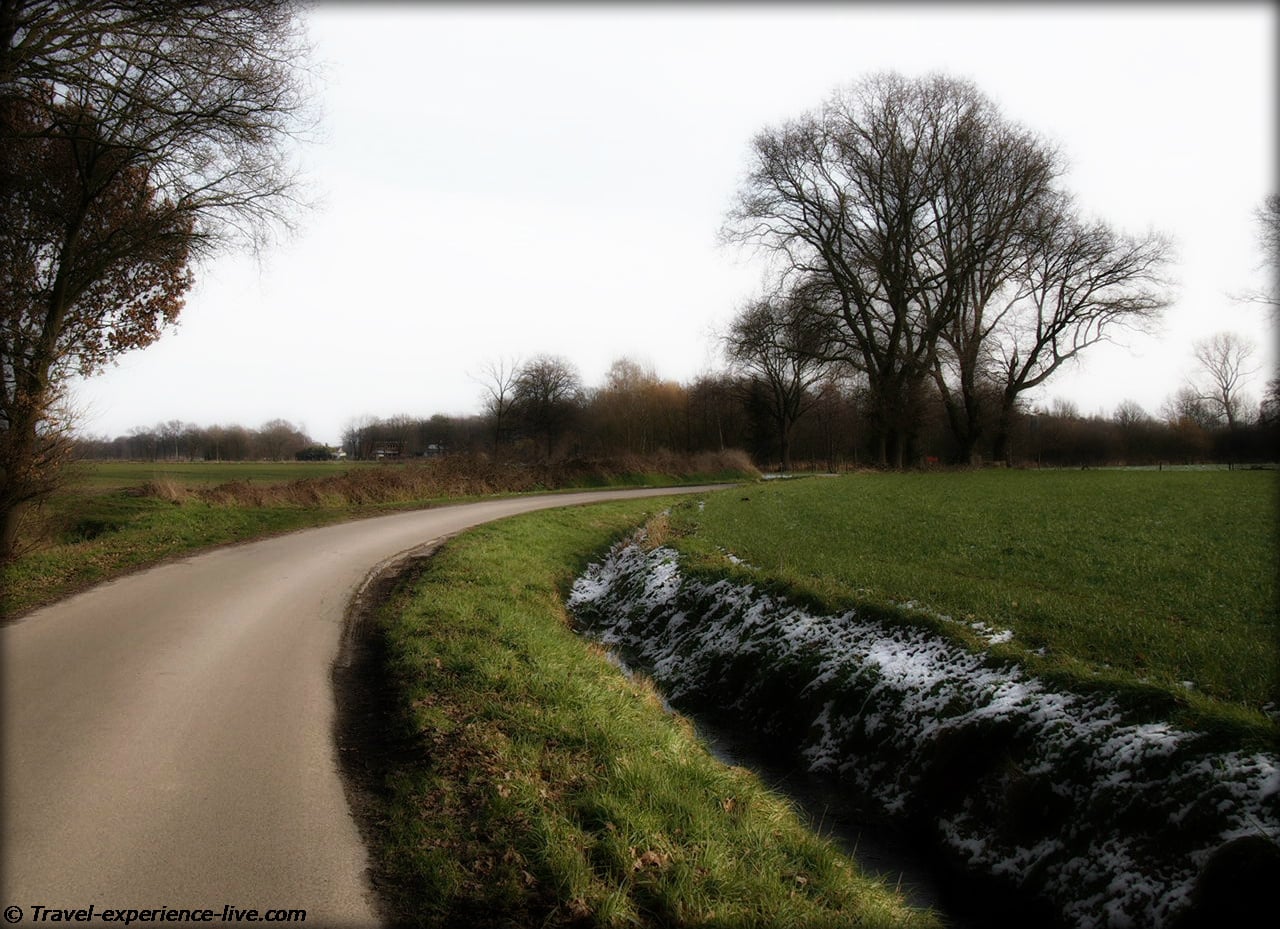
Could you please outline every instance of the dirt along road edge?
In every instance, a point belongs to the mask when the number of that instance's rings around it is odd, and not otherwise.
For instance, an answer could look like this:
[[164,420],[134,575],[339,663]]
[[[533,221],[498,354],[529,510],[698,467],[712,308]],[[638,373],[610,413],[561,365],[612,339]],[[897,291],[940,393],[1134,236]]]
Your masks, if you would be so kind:
[[536,510],[624,499],[707,492],[726,485],[585,492],[493,500],[360,520],[219,549],[118,579],[31,613],[0,631],[0,905],[36,921],[36,909],[92,910],[96,922],[106,909],[189,910],[195,919],[221,923],[226,913],[305,910],[308,926],[376,926],[381,922],[368,877],[368,858],[349,804],[338,759],[335,686],[351,600],[377,568],[393,565],[398,557],[482,523]]

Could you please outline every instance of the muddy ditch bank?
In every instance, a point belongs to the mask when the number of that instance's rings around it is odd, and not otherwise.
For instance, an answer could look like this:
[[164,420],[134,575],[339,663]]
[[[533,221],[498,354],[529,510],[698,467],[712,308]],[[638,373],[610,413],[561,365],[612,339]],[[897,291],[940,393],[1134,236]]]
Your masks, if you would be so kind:
[[1009,903],[1014,914],[991,911],[992,919],[1047,919],[1072,929],[1185,929],[1205,925],[1250,925],[1260,913],[1274,913],[1280,874],[1280,758],[1275,751],[1225,751],[1208,737],[1123,708],[1105,694],[1067,692],[908,623],[850,613],[819,617],[749,585],[693,579],[682,574],[676,551],[633,542],[620,544],[576,580],[568,605],[583,630],[652,678],[674,707],[726,730],[839,785],[857,816],[908,835],[924,860],[941,861],[956,887],[983,901]]

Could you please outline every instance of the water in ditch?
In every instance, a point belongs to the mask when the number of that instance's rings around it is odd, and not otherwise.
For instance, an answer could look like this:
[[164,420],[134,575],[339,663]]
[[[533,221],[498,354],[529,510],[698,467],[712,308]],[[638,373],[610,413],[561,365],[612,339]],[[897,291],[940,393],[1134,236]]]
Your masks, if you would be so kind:
[[[675,709],[662,697],[664,706],[671,713],[679,713],[692,723],[700,739],[718,761],[752,771],[775,793],[788,798],[803,813],[816,832],[829,839],[851,856],[865,873],[876,875],[899,890],[910,905],[933,910],[949,929],[1024,929],[1033,925],[1043,929],[1062,929],[1059,919],[1046,908],[989,886],[971,875],[963,875],[946,865],[932,848],[918,838],[859,813],[849,794],[833,777],[812,773],[794,763],[779,760],[752,738],[741,735],[696,714]],[[605,654],[627,675],[634,673],[627,662],[611,650]]]
[[779,762],[727,730],[695,716],[684,714],[694,725],[699,736],[718,761],[753,771],[771,790],[790,799],[805,814],[816,832],[834,841],[855,860],[864,872],[876,875],[892,886],[896,886],[911,905],[934,910],[951,929],[991,929],[1000,924],[981,920],[972,902],[957,901],[949,886],[953,880],[929,853],[924,853],[908,839],[884,826],[869,824],[859,817],[832,778],[823,777]]
[[693,714],[682,713],[693,725],[703,743],[720,762],[751,770],[775,793],[788,798],[805,815],[816,832],[833,841],[856,861],[864,872],[876,875],[901,891],[907,902],[916,907],[932,909],[949,929],[1063,929],[1060,917],[1046,906],[971,875],[961,874],[946,863],[925,841],[860,813],[848,792],[833,776],[820,775],[772,756],[755,741]]

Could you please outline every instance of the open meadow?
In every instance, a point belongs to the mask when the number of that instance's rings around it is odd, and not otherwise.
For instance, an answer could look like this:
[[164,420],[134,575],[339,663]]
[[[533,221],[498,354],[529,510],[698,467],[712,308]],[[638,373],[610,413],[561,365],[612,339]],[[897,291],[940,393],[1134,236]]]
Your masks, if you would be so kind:
[[337,476],[357,468],[376,467],[375,462],[333,461],[105,461],[78,461],[71,466],[64,494],[89,494],[113,491],[155,483],[170,483],[190,490],[237,481],[245,481],[263,484],[278,484],[301,479]]
[[815,600],[827,609],[857,606],[900,609],[954,637],[1031,665],[1037,672],[1105,683],[1153,685],[1193,705],[1261,722],[1280,705],[1280,654],[1276,588],[1277,474],[1273,471],[1063,471],[862,474],[758,484],[741,493],[715,495],[701,508],[680,504],[671,515],[672,542],[695,570],[737,573]]
[[219,507],[195,495],[228,484],[263,488],[295,481],[344,475],[354,466],[335,462],[110,462],[76,462],[69,468],[62,488],[25,518],[20,537],[20,558],[0,567],[0,617],[16,614],[108,579],[194,550],[336,521],[356,514],[330,507]]

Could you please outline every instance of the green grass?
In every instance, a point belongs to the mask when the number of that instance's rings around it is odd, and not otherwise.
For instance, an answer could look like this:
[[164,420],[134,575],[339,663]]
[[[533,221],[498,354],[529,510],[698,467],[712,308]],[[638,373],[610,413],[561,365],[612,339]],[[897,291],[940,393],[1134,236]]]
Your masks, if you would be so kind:
[[378,466],[373,462],[300,462],[294,461],[200,462],[158,461],[150,462],[128,461],[85,461],[73,463],[67,481],[68,493],[97,493],[115,491],[144,484],[150,481],[170,481],[190,489],[213,486],[232,481],[251,481],[256,483],[275,484],[294,480],[342,474],[356,468]]
[[69,467],[64,486],[31,515],[24,532],[25,554],[14,562],[0,566],[0,618],[55,601],[90,585],[170,558],[215,546],[333,522],[358,514],[349,509],[306,509],[285,506],[265,507],[214,506],[185,496],[186,492],[237,481],[266,485],[344,473],[353,466],[342,463],[308,462],[77,462]]
[[29,550],[9,564],[0,565],[0,619],[48,604],[92,585],[173,558],[225,544],[254,539],[385,511],[386,507],[229,506],[209,504],[185,493],[234,481],[269,486],[297,480],[345,473],[351,465],[319,462],[254,462],[250,463],[176,462],[79,462],[70,467],[64,487],[37,510],[26,533]]
[[268,508],[224,507],[191,501],[178,505],[159,498],[118,494],[99,494],[75,501],[57,500],[50,505],[46,526],[55,536],[42,547],[0,567],[0,617],[11,616],[55,601],[92,585],[169,559],[216,546],[326,524],[357,515],[350,511],[272,507]]
[[786,803],[764,790],[754,775],[714,762],[684,721],[666,714],[651,687],[628,678],[568,628],[563,606],[568,587],[590,556],[637,523],[654,501],[548,512],[488,526],[457,539],[430,561],[420,582],[393,601],[379,619],[405,735],[417,748],[393,773],[374,853],[395,911],[407,925],[451,925],[810,927],[937,926],[931,916],[908,910],[887,888],[859,874],[850,860],[806,829]]
[[[1275,472],[987,472],[935,474],[868,474],[765,484],[710,498],[703,510],[681,504],[671,518],[677,546],[691,556],[694,570],[752,576],[835,609],[861,604],[887,608],[911,600],[930,612],[1014,630],[1014,640],[992,650],[1022,661],[1039,673],[1114,686],[1159,689],[1201,711],[1263,722],[1262,707],[1280,701],[1276,583],[1277,486]],[[729,551],[754,567],[750,571],[730,565],[723,554]],[[936,623],[954,636],[963,626]]]

